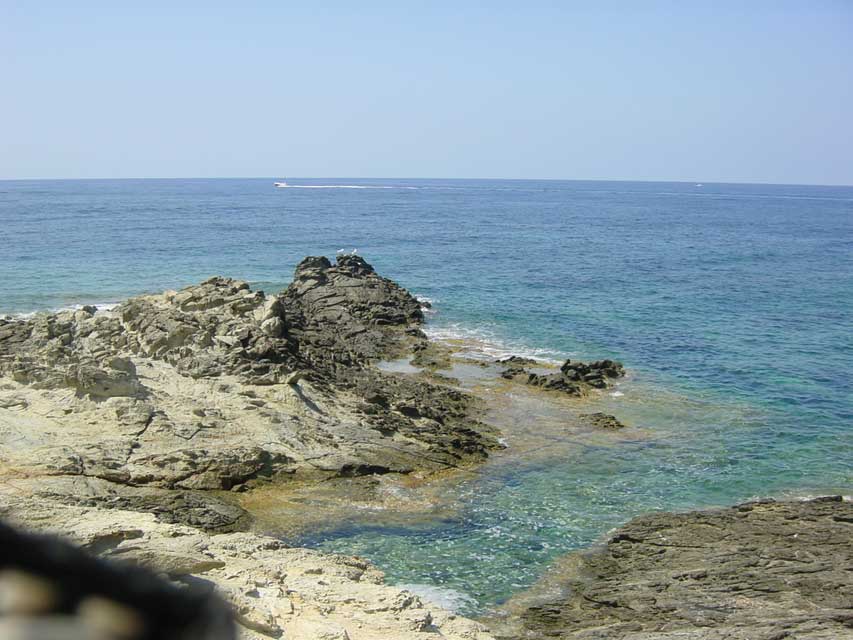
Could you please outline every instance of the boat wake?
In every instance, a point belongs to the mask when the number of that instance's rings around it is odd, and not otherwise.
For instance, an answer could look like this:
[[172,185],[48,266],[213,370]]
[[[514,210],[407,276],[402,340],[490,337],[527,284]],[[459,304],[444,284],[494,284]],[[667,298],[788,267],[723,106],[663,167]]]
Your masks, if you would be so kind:
[[422,187],[408,186],[390,186],[368,185],[308,185],[276,184],[276,188],[303,189],[385,189],[418,190]]

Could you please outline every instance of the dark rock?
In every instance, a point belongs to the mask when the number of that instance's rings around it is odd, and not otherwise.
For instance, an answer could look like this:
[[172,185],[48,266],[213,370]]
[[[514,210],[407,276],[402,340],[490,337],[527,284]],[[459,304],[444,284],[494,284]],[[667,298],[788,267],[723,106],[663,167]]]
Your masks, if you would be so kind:
[[575,396],[583,395],[585,391],[585,386],[580,383],[572,381],[562,374],[546,374],[542,375],[534,373],[529,373],[527,377],[526,384],[539,387],[551,391],[556,391]]
[[475,416],[481,409],[476,399],[459,390],[413,378],[389,375],[375,370],[363,370],[351,382],[353,392],[371,403],[363,406],[368,425],[387,436],[397,435],[420,442],[424,447],[423,454],[432,461],[453,467],[461,465],[470,459],[484,459],[490,451],[500,447],[493,428],[478,421]]
[[794,638],[801,639],[853,638],[853,582],[848,569],[853,565],[853,539],[849,522],[853,517],[853,503],[835,498],[796,502],[761,501],[722,510],[678,514],[658,513],[640,516],[616,531],[601,548],[571,555],[560,561],[541,583],[505,606],[509,617],[494,624],[499,638],[542,640],[555,637],[617,640],[663,638],[688,638],[698,640]]
[[297,268],[293,283],[280,296],[288,313],[290,332],[299,343],[300,354],[321,369],[333,365],[362,366],[372,361],[396,357],[403,354],[418,342],[424,342],[426,338],[416,337],[406,331],[424,320],[421,305],[410,293],[392,281],[376,274],[372,266],[359,256],[340,256],[333,267],[326,258],[306,258]]
[[562,365],[558,373],[544,374],[527,371],[527,359],[513,356],[509,358],[497,361],[510,365],[500,375],[508,380],[519,379],[529,385],[574,396],[583,396],[591,389],[604,389],[610,387],[610,379],[624,376],[625,372],[623,365],[618,362],[610,360],[604,360],[587,363],[568,360]]
[[567,359],[561,367],[561,371],[565,374],[572,371],[582,376],[587,376],[594,375],[600,377],[614,378],[624,376],[625,372],[624,367],[621,362],[610,360],[603,360],[586,363],[578,361],[574,362]]
[[224,533],[247,530],[251,522],[251,516],[241,507],[204,492],[149,490],[141,490],[135,493],[127,492],[115,495],[104,495],[86,496],[39,494],[44,498],[60,500],[65,503],[83,506],[116,509],[154,514],[159,521],[171,524],[180,524],[190,526],[212,533]]
[[501,359],[495,360],[495,364],[504,364],[515,365],[519,367],[530,366],[534,366],[540,364],[534,359],[513,355]]

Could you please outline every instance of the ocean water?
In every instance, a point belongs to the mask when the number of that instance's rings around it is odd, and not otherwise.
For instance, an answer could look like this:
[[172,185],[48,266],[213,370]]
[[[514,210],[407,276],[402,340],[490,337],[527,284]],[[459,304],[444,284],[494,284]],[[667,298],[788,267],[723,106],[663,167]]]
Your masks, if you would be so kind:
[[387,180],[291,180],[294,184],[316,188],[273,189],[271,179],[213,180],[0,181],[0,313],[23,313],[90,303],[110,303],[134,294],[184,286],[218,273],[242,278],[270,292],[284,287],[302,256],[355,249],[380,271],[435,304],[428,329],[436,336],[473,338],[501,351],[551,357],[613,357],[622,360],[633,375],[607,402],[616,415],[627,416],[650,437],[579,446],[559,457],[476,477],[459,489],[460,511],[453,516],[406,526],[353,526],[304,541],[322,548],[364,555],[386,570],[389,580],[441,593],[468,612],[481,612],[532,583],[554,557],[592,543],[608,530],[642,511],[723,505],[760,496],[788,497],[853,491],[853,188],[768,185],[545,181]]

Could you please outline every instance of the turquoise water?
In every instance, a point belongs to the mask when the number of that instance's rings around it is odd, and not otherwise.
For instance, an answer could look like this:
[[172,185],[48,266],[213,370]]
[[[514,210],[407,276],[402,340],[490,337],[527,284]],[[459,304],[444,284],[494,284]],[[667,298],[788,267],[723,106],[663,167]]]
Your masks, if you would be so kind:
[[0,183],[0,313],[18,313],[92,302],[112,302],[132,294],[182,286],[221,272],[273,291],[285,285],[300,257],[356,248],[380,271],[436,304],[429,329],[441,335],[475,336],[511,350],[558,358],[568,356],[617,357],[634,373],[612,410],[640,424],[651,437],[563,449],[560,456],[478,477],[460,488],[461,513],[440,521],[403,528],[349,528],[307,542],[329,549],[365,554],[386,570],[393,581],[449,587],[475,598],[470,610],[486,608],[535,580],[552,557],[590,543],[607,530],[641,511],[725,504],[754,497],[849,492],[853,483],[853,384],[853,188],[708,184],[526,181],[406,181],[292,180],[296,184],[361,186],[365,188],[273,189],[270,179],[252,180],[29,181]]

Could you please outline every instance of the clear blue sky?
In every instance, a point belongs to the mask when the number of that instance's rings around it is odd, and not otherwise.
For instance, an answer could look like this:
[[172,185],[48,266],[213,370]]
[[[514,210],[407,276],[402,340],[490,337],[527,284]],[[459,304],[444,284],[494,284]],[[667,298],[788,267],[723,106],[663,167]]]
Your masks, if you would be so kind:
[[47,177],[180,177],[255,176],[472,177],[665,180],[853,184],[853,0],[783,2],[351,2],[329,3],[248,2],[88,2],[0,0],[0,178]]

